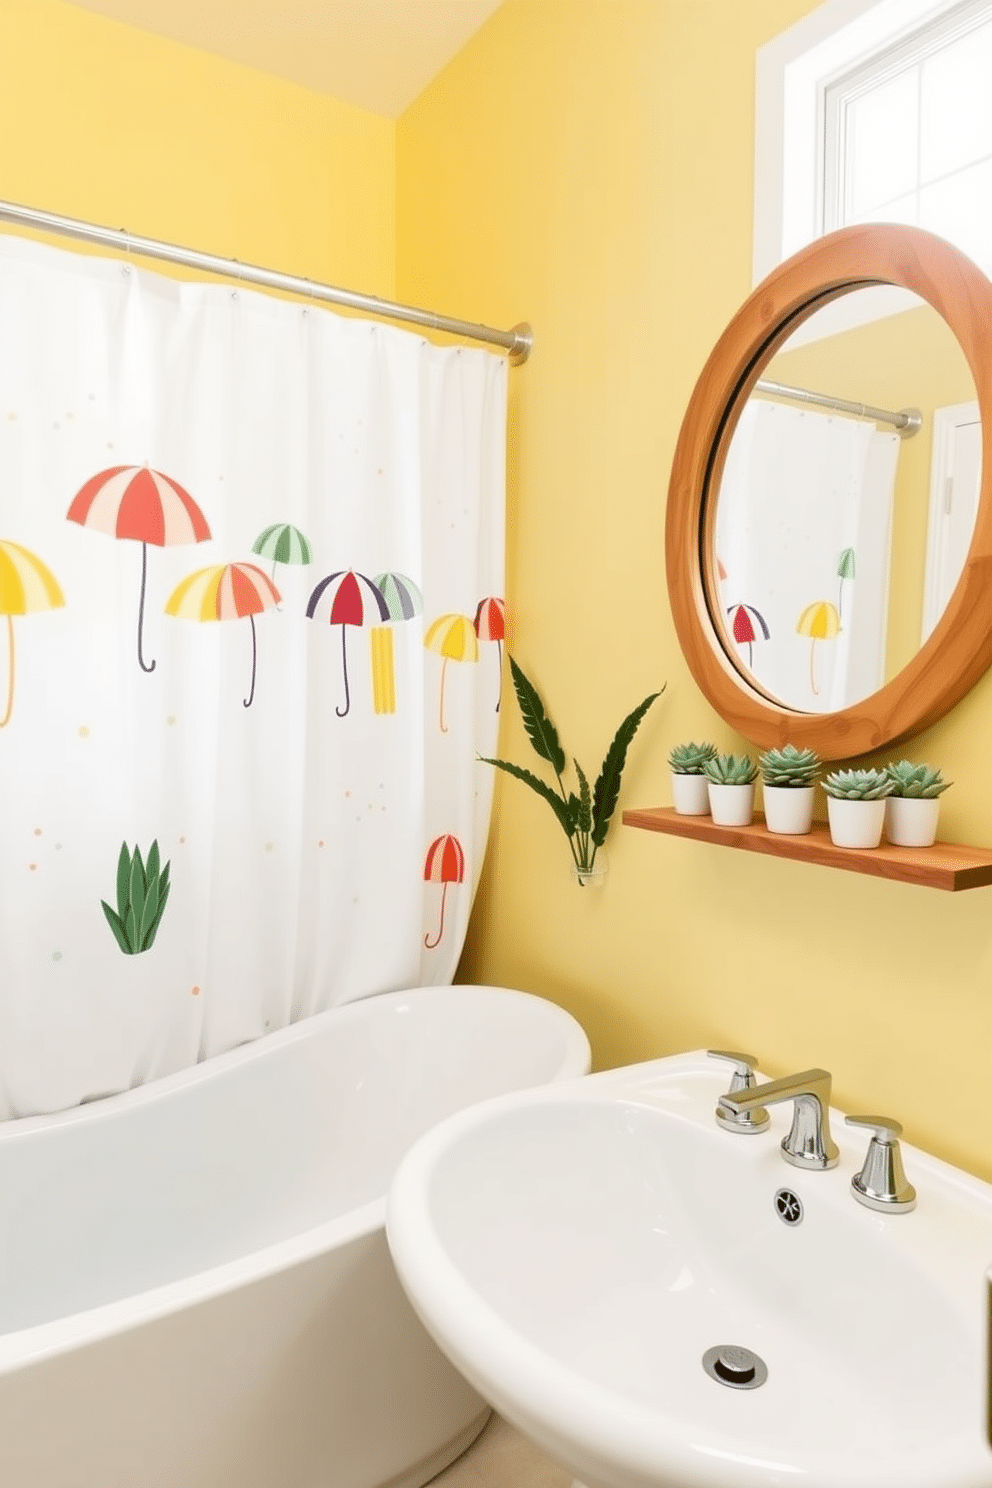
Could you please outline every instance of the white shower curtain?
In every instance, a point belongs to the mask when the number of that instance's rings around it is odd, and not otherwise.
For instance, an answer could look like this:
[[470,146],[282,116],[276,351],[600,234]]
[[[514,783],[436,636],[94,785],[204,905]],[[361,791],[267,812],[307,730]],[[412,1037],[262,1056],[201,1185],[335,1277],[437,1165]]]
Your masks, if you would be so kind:
[[875,692],[884,681],[892,509],[900,438],[868,423],[752,398],[744,409],[729,450],[719,494],[716,535],[725,626],[736,650],[764,692],[801,712],[833,712]]
[[503,630],[506,359],[478,349],[439,349],[402,330],[227,286],[177,282],[131,266],[0,238],[0,864],[0,1117],[51,1111],[152,1079],[339,1003],[394,988],[450,981],[460,952],[487,832],[493,775],[476,758],[495,753]]

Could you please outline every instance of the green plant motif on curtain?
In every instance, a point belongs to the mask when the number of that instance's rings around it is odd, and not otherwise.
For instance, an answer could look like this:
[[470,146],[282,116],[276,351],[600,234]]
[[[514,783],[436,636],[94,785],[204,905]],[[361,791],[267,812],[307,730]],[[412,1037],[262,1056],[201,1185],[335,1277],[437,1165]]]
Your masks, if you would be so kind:
[[128,955],[136,955],[149,949],[154,941],[169,894],[169,863],[160,869],[159,847],[156,839],[148,850],[147,861],[143,863],[140,850],[136,844],[132,857],[126,842],[122,843],[117,870],[117,912],[105,901],[101,900],[103,910],[121,951]]

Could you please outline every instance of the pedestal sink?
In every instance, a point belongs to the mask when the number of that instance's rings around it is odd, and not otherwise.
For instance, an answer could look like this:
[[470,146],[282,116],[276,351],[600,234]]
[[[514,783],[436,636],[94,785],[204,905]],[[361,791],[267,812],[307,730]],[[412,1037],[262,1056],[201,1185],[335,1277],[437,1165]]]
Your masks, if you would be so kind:
[[986,1427],[986,1271],[992,1261],[992,1187],[904,1143],[905,1170],[919,1197],[912,1212],[882,1215],[854,1202],[849,1183],[864,1159],[867,1135],[832,1117],[841,1162],[829,1172],[807,1172],[785,1163],[778,1144],[789,1128],[792,1107],[774,1107],[765,1132],[744,1136],[719,1129],[713,1111],[727,1084],[725,1069],[700,1051],[485,1102],[446,1121],[416,1143],[400,1166],[389,1197],[387,1234],[400,1279],[428,1331],[480,1393],[589,1488],[940,1488],[991,1488],[992,1462]]

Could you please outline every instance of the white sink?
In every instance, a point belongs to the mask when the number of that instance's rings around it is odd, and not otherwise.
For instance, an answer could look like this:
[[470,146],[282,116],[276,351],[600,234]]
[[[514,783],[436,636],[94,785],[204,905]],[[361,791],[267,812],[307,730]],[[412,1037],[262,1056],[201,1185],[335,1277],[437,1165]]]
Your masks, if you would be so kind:
[[[855,1203],[849,1184],[864,1159],[869,1134],[831,1116],[840,1165],[822,1173],[797,1169],[784,1160],[778,1144],[789,1128],[792,1104],[770,1107],[770,1127],[746,1136],[717,1128],[713,1109],[727,1086],[727,1068],[700,1051],[488,1101],[443,1122],[414,1145],[398,1170],[389,1198],[387,1235],[401,1281],[427,1329],[469,1380],[502,1414],[592,1488],[918,1488],[991,1488],[992,1460],[986,1430],[987,1269],[992,1261],[992,1187],[904,1143],[905,1173],[919,1194],[915,1211],[885,1216]],[[727,1344],[755,1352],[768,1370],[757,1388],[729,1388],[703,1370],[704,1353]],[[784,1223],[774,1201],[782,1188],[797,1196],[805,1212],[797,1226]]]

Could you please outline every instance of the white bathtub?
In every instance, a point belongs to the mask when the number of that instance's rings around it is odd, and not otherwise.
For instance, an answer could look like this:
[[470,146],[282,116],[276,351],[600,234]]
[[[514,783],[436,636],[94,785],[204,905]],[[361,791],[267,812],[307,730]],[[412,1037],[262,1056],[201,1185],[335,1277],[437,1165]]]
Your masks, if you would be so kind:
[[429,1341],[399,1290],[384,1238],[385,1194],[395,1165],[409,1144],[435,1121],[478,1098],[586,1072],[590,1048],[578,1023],[548,1001],[500,989],[458,986],[386,994],[323,1014],[154,1084],[57,1116],[27,1118],[0,1126],[0,1485],[10,1488],[412,1488],[440,1471],[481,1429],[489,1410]]

